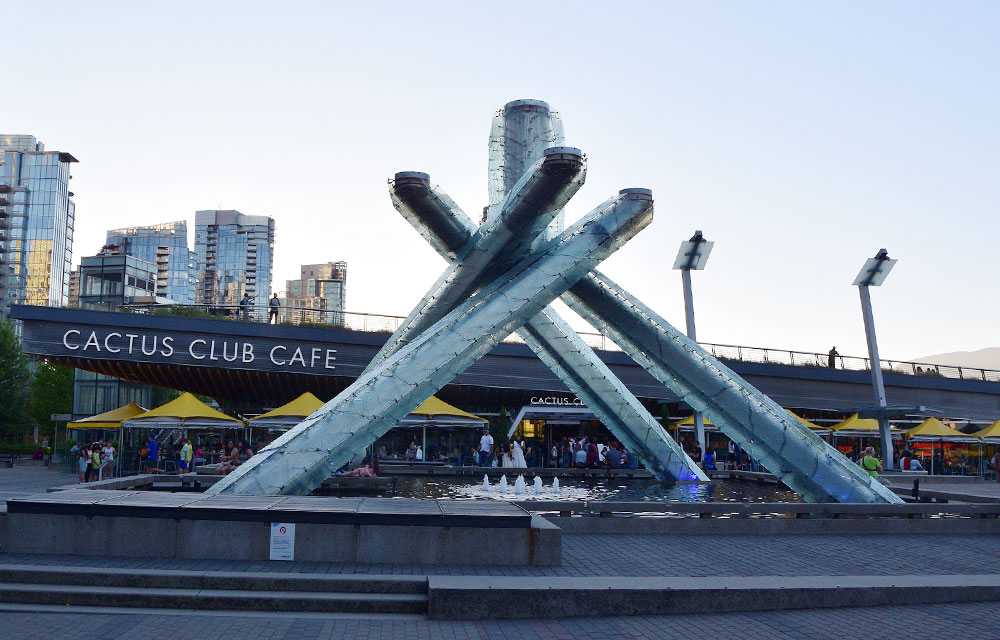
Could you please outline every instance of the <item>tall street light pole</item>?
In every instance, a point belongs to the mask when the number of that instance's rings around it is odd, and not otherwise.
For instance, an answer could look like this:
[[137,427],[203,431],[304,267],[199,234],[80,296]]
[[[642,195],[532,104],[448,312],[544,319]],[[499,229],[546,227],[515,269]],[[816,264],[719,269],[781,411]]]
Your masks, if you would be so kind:
[[[704,269],[714,244],[704,238],[701,230],[697,230],[690,240],[682,242],[672,269],[681,271],[685,311],[686,327],[687,336],[693,341],[697,341],[696,334],[691,278],[690,271]],[[693,418],[696,439],[703,452],[707,451],[706,446],[703,418],[700,412],[695,411]]]
[[887,402],[877,344],[869,287],[881,285],[897,261],[889,258],[885,248],[879,250],[874,258],[868,259],[853,284],[858,286],[859,290],[869,356],[873,388],[879,411],[878,418],[884,469],[893,469],[893,447],[887,413]]

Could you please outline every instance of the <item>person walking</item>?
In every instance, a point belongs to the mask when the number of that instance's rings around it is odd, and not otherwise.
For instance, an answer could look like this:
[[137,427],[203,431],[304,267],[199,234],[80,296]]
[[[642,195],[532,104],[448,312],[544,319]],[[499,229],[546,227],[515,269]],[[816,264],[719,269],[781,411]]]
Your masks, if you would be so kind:
[[860,462],[860,466],[873,478],[878,478],[878,473],[884,471],[881,463],[875,456],[874,448],[869,446],[865,449],[864,454]]
[[272,298],[268,301],[269,311],[269,324],[277,324],[280,306],[280,302],[278,298],[278,294],[274,293]]
[[998,448],[992,460],[992,465],[997,474],[997,482],[1000,483],[1000,448]]
[[146,468],[146,473],[163,472],[158,468],[159,446],[152,433],[150,433],[146,447],[147,452],[146,461],[147,461]]
[[840,356],[840,355],[837,351],[834,345],[828,353],[828,368],[836,368],[836,358]]
[[478,452],[478,462],[480,467],[486,467],[494,446],[494,440],[490,434],[488,427],[484,427]]
[[193,471],[192,465],[193,453],[193,449],[189,440],[185,439],[181,439],[182,446],[180,450],[179,469],[179,473],[185,473]]

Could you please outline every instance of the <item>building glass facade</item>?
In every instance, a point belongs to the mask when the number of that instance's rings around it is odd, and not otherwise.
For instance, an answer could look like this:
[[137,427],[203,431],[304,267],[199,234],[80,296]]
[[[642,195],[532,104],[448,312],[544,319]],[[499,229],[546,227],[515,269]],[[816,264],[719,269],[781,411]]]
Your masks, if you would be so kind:
[[114,246],[122,253],[155,264],[156,268],[156,295],[181,304],[193,304],[196,300],[195,292],[196,272],[197,265],[194,252],[189,249],[186,220],[147,226],[123,228],[107,231],[106,245]]
[[75,206],[69,190],[70,164],[77,161],[70,153],[46,150],[33,136],[0,134],[0,318],[7,317],[11,304],[26,304],[60,306],[68,301],[75,213]]
[[234,210],[206,210],[196,212],[195,227],[195,251],[197,259],[197,277],[196,300],[197,304],[220,305],[237,305],[246,292],[257,305],[264,305],[271,292],[275,223],[271,217],[246,215]]
[[318,321],[338,324],[342,324],[342,315],[346,307],[346,294],[347,264],[343,261],[322,264],[302,265],[300,269],[300,279],[286,281],[285,297],[281,299],[281,322],[297,322]]
[[[95,256],[83,257],[77,272],[78,306],[82,308],[109,311],[115,311],[125,304],[152,300],[156,289],[157,264],[111,250]],[[87,417],[114,409],[133,401],[144,407],[150,407],[152,386],[124,380],[114,377],[78,369],[74,372],[73,419]]]
[[152,301],[155,294],[157,269],[153,263],[130,256],[116,253],[108,253],[82,258],[79,270],[79,304],[81,308],[111,311],[118,310],[122,305],[145,301]]

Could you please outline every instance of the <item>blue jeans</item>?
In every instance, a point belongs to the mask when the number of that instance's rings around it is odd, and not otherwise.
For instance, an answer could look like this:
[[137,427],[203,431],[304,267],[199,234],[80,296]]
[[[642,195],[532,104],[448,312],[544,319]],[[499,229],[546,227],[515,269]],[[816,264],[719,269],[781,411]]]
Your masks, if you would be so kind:
[[487,466],[488,456],[489,458],[489,453],[485,451],[478,451],[478,457],[479,467],[483,467]]

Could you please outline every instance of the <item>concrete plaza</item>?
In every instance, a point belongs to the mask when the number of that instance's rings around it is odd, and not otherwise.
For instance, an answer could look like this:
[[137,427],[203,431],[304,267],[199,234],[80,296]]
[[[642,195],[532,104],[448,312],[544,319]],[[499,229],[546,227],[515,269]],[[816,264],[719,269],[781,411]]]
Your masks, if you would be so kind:
[[0,626],[9,640],[123,640],[152,637],[194,637],[204,640],[243,640],[256,638],[274,640],[328,640],[361,638],[373,640],[488,639],[545,638],[555,640],[593,640],[646,639],[703,640],[707,638],[789,640],[811,640],[858,637],[861,630],[884,631],[888,637],[903,629],[908,640],[938,640],[943,637],[966,638],[997,638],[996,603],[965,604],[767,612],[738,614],[483,621],[432,621],[420,616],[283,615],[246,613],[219,615],[196,613],[123,610],[110,612],[84,611],[77,613],[30,612],[0,612]]
[[[202,611],[0,603],[0,636],[7,638],[57,638],[118,639],[183,634],[211,640],[233,638],[705,638],[823,638],[856,637],[861,630],[886,629],[909,638],[998,638],[995,602],[656,616],[575,617],[552,619],[472,620],[461,621],[431,620],[421,614],[281,613],[269,611]],[[487,566],[475,564],[376,564],[299,562],[291,563],[120,557],[113,548],[99,556],[83,556],[0,553],[1,565],[25,567],[75,567],[100,579],[101,571],[116,569],[139,575],[159,571],[340,575],[461,576],[536,578],[541,586],[548,579],[623,577],[751,577],[769,584],[782,584],[782,578],[808,576],[988,576],[1000,574],[996,551],[1000,544],[1000,535],[974,534],[740,535],[610,534],[563,534],[562,566]],[[43,469],[0,469],[0,496],[26,495],[73,482],[75,476]],[[156,545],[156,540],[138,541],[139,545]]]

